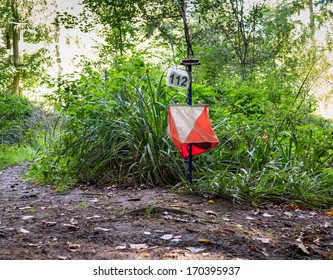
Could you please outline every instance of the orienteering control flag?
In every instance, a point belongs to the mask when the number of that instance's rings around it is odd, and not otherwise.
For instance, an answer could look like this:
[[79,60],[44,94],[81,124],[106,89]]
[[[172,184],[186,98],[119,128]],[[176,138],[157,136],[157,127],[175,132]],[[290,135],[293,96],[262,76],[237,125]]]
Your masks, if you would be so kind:
[[208,151],[219,143],[218,139],[211,126],[209,118],[209,106],[202,104],[194,105],[178,104],[176,105],[172,105],[168,107],[168,132],[174,144],[179,151],[181,156],[184,158],[188,158],[189,154],[189,144],[192,144],[192,156]]

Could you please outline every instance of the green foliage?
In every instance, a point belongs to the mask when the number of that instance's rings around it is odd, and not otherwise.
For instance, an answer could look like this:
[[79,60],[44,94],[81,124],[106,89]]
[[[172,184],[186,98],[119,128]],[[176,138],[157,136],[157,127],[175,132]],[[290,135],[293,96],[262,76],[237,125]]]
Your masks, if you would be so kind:
[[[65,119],[56,132],[51,135],[46,152],[35,165],[32,172],[38,173],[45,180],[58,183],[73,182],[80,180],[111,181],[121,184],[140,184],[157,185],[176,181],[183,176],[181,165],[178,161],[174,150],[168,140],[166,133],[167,119],[166,108],[173,98],[165,89],[163,76],[149,72],[141,60],[135,60],[127,62],[124,60],[113,69],[100,73],[88,68],[86,72],[80,76],[79,80],[70,81],[66,80],[57,93],[57,107]],[[139,72],[141,76],[134,74]],[[128,71],[132,72],[129,76]]]
[[24,162],[32,160],[35,153],[36,152],[34,148],[30,146],[14,145],[10,146],[8,145],[4,145],[0,144],[0,170],[4,168],[9,166],[13,166],[21,164]]
[[0,144],[10,145],[22,142],[25,134],[28,130],[27,123],[28,117],[32,116],[33,108],[32,104],[25,98],[21,96],[12,95],[4,92],[0,93]]
[[26,98],[22,96],[13,95],[2,91],[0,94],[0,170],[6,167],[20,164],[26,161],[31,161],[37,148],[39,135],[42,131],[41,119],[46,115],[41,116],[40,113],[42,113],[41,109],[36,107]]
[[[14,1],[0,1],[0,13],[2,17],[0,25],[0,89],[7,90],[13,86],[15,93],[19,93],[19,86],[30,87],[38,85],[41,81],[42,77],[46,76],[46,72],[44,68],[50,60],[45,49],[38,47],[37,44],[43,42],[50,42],[54,33],[49,31],[53,28],[44,23],[45,19],[51,16],[53,12],[44,0],[33,1],[29,0],[16,0]],[[37,50],[32,53],[26,53],[22,48],[21,41],[18,39],[22,37],[25,43],[34,43]],[[35,19],[38,15],[38,20]],[[40,19],[44,16],[43,20]]]
[[[333,125],[331,121],[312,115],[308,108],[299,109],[297,105],[287,107],[283,97],[280,103],[270,104],[270,96],[261,95],[253,95],[251,88],[244,92],[244,86],[239,87],[241,95],[246,98],[244,104],[234,102],[243,98],[233,98],[239,91],[233,88],[232,94],[225,97],[223,115],[227,116],[215,124],[215,130],[218,134],[221,144],[219,148],[211,151],[210,154],[199,159],[197,171],[201,175],[197,188],[201,191],[211,192],[215,194],[233,196],[239,199],[251,200],[257,203],[268,200],[281,202],[285,201],[323,208],[332,206],[333,200],[333,188],[329,182],[332,177],[333,139]],[[250,105],[255,98],[255,106]],[[233,113],[227,114],[228,110]]]
[[[314,15],[310,15],[310,25],[297,19],[296,15],[309,5],[308,1],[282,1],[271,7],[265,1],[249,3],[239,0],[197,0],[188,2],[188,20],[194,51],[201,64],[193,70],[193,100],[209,104],[212,123],[220,141],[220,145],[208,153],[194,158],[194,177],[196,182],[190,190],[230,196],[258,203],[266,200],[298,203],[323,208],[332,206],[332,166],[333,150],[332,123],[313,115],[316,105],[314,99],[309,93],[321,74],[326,71],[327,64],[324,52],[332,46],[321,46],[313,40],[315,32],[321,26],[328,26],[327,19],[332,18],[325,1],[315,1],[318,5]],[[97,70],[87,63],[79,77],[62,77],[56,84],[57,91],[53,96],[56,108],[60,114],[58,121],[45,137],[45,143],[31,172],[40,179],[50,183],[66,185],[82,180],[137,185],[141,184],[158,185],[172,184],[184,179],[184,164],[166,135],[166,109],[169,104],[185,100],[184,93],[166,87],[163,76],[158,70],[168,65],[152,66],[153,71],[148,70],[144,59],[136,55],[139,49],[143,53],[152,55],[170,63],[170,52],[175,62],[185,51],[181,18],[180,1],[142,1],[84,0],[85,7],[82,20],[68,13],[58,17],[55,23],[67,27],[78,25],[85,31],[91,30],[96,22],[103,25],[102,34],[106,44],[100,48],[102,56]],[[19,70],[26,81],[40,74],[46,54],[43,50],[30,56],[22,56],[22,62],[14,68],[8,49],[0,48],[1,88],[9,87],[14,72]],[[10,37],[8,30],[12,15],[10,7],[1,5],[5,20],[0,25],[2,33]],[[28,30],[22,33],[26,41],[36,42],[46,35],[46,29],[41,28],[35,32]],[[29,10],[19,5],[21,18],[31,14]],[[7,134],[15,121],[2,123]],[[6,143],[16,143],[15,138],[9,139]],[[9,42],[4,35],[2,46]],[[106,67],[110,58],[113,64]],[[165,45],[171,50],[165,52]]]

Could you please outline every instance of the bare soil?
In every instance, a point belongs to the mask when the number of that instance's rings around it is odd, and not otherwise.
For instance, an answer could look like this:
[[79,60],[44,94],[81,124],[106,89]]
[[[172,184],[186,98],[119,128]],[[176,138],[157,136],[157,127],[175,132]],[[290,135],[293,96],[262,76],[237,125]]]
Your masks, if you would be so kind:
[[330,212],[307,209],[290,205],[265,204],[256,209],[246,204],[241,204],[225,199],[181,194],[165,188],[120,188],[114,185],[107,188],[99,188],[95,186],[84,185],[65,193],[58,193],[50,187],[34,185],[21,179],[21,175],[25,170],[26,166],[16,166],[0,171],[0,259],[22,260],[29,259],[81,259],[85,260],[116,259],[257,259],[333,259],[333,219]]

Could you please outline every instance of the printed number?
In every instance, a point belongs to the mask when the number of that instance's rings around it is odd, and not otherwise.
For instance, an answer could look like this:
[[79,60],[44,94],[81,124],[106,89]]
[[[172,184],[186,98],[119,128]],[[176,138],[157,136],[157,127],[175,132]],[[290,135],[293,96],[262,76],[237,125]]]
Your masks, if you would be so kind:
[[[173,75],[170,75],[170,82],[171,84],[175,84],[179,86],[179,85],[183,86],[187,86],[187,84],[188,78],[186,77],[182,77],[182,79],[180,75],[171,74]],[[175,81],[176,83],[173,82]]]
[[240,267],[187,267],[187,275],[192,275],[190,276],[197,275],[236,275],[239,273]]

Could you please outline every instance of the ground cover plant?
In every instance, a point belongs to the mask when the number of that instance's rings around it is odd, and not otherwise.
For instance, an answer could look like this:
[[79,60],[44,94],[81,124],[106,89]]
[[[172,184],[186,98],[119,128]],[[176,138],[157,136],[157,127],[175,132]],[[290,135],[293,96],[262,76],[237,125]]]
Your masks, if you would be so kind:
[[167,107],[174,99],[174,93],[166,89],[163,77],[150,72],[139,58],[133,66],[134,60],[128,62],[124,61],[124,65],[101,74],[95,70],[87,67],[87,72],[81,75],[79,80],[65,81],[56,94],[56,105],[61,115],[61,123],[51,134],[46,153],[41,156],[34,169],[49,182],[58,183],[62,182],[65,176],[67,183],[82,180],[106,182],[116,182],[120,184],[135,184],[160,185],[168,183],[174,183],[183,177],[184,170],[167,136],[167,118],[166,111]]
[[34,135],[35,122],[33,120],[33,115],[34,108],[31,102],[25,97],[13,95],[7,92],[1,92],[0,95],[0,168],[4,168],[4,167],[22,163],[23,161],[32,160],[35,150],[31,145],[33,141]]
[[207,154],[195,157],[194,184],[189,186],[186,181],[186,162],[180,158],[167,134],[167,106],[172,103],[182,102],[185,98],[185,93],[167,88],[164,81],[164,73],[148,66],[139,58],[116,64],[103,72],[87,67],[86,72],[77,79],[65,79],[54,97],[60,116],[59,121],[47,137],[47,150],[41,150],[30,173],[44,182],[70,187],[79,182],[97,182],[103,184],[160,186],[169,185],[177,185],[187,191],[233,197],[239,200],[251,201],[255,206],[265,201],[286,202],[306,205],[310,207],[329,208],[333,203],[331,182],[333,174],[331,170],[332,160],[332,123],[313,114],[313,100],[306,94],[300,94],[299,89],[292,96],[289,90],[279,92],[279,98],[269,96],[264,89],[267,83],[258,81],[252,87],[253,81],[224,86],[224,94],[220,95],[214,87],[193,86],[198,100],[207,101],[211,106],[211,117],[214,128],[220,140],[220,145]]

